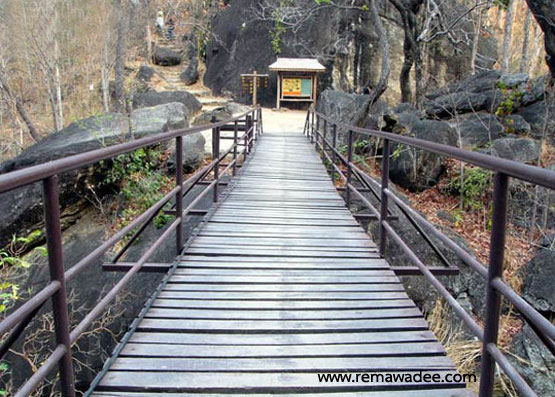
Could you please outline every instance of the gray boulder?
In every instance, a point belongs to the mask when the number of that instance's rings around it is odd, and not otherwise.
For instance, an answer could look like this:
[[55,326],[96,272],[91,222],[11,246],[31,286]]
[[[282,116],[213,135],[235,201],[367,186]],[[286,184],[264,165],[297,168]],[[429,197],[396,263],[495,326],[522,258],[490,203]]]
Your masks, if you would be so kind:
[[141,64],[136,76],[138,80],[139,80],[143,82],[148,82],[151,80],[155,73],[154,69],[149,66],[145,64]]
[[528,138],[516,138],[509,137],[495,140],[491,147],[487,150],[491,155],[519,162],[524,163],[529,163],[536,162],[538,158],[540,150],[540,146],[538,141]]
[[225,110],[229,113],[233,115],[237,115],[242,114],[248,112],[251,108],[248,106],[238,103],[234,102],[230,102],[225,106]]
[[476,93],[465,91],[445,95],[437,98],[432,101],[426,101],[425,106],[426,113],[429,117],[444,118],[451,118],[457,115],[477,111],[485,110],[488,103],[488,96],[482,93]]
[[[183,167],[185,172],[190,172],[194,170],[202,164],[204,160],[206,139],[203,137],[202,133],[196,133],[194,134],[183,137]],[[171,146],[169,151],[170,155],[168,162],[168,166],[171,171],[175,170],[175,147]]]
[[137,93],[133,95],[133,108],[135,109],[147,107],[151,107],[159,105],[178,102],[183,104],[185,107],[186,118],[190,120],[194,116],[200,112],[202,105],[198,99],[192,94],[186,91],[177,91],[159,92],[152,90],[145,93]]
[[158,133],[164,131],[179,129],[188,127],[188,121],[187,114],[184,104],[175,102],[177,103],[170,103],[147,108],[136,109],[131,114],[131,129],[132,133],[135,137]]
[[516,356],[506,355],[514,366],[515,366],[518,372],[532,388],[538,396],[547,397],[555,397],[555,390],[553,386],[555,383],[555,356],[548,350],[529,325],[525,324],[520,332],[515,335],[510,348],[510,352]]
[[200,126],[209,124],[213,122],[217,122],[226,120],[231,118],[232,114],[227,109],[222,107],[223,108],[218,108],[210,111],[204,112],[195,119],[193,123],[194,126]]
[[[4,173],[101,148],[164,131],[168,128],[177,128],[188,125],[182,104],[171,104],[133,112],[131,123],[124,114],[110,113],[77,121],[65,128],[51,135],[27,149],[20,155],[0,165],[0,173]],[[34,184],[2,194],[0,202],[0,246],[4,246],[13,234],[26,235],[30,232],[32,227],[42,219],[42,190],[40,184]],[[62,210],[78,202],[89,193],[88,185],[94,186],[98,181],[103,180],[102,168],[95,164],[89,167],[61,174],[59,178],[60,199]],[[130,133],[130,123],[135,132]]]
[[179,65],[182,60],[182,56],[180,52],[177,52],[167,47],[155,46],[153,54],[153,62],[158,65],[163,66],[172,66]]
[[555,141],[555,119],[553,116],[555,113],[555,106],[550,106],[548,107],[545,101],[540,101],[528,106],[522,107],[517,110],[516,114],[522,117],[530,124],[532,137],[539,139],[541,139],[546,131],[547,141],[553,144]]
[[531,133],[531,127],[529,123],[521,116],[516,114],[506,116],[503,120],[503,123],[505,126],[507,132],[512,133],[519,135],[527,135]]
[[520,73],[516,74],[503,74],[499,80],[499,84],[506,88],[517,88],[524,84],[528,82],[529,78],[528,74],[523,73]]
[[189,63],[187,67],[183,71],[180,75],[180,80],[184,82],[187,85],[192,85],[199,81],[199,77],[198,64],[198,60],[195,56]]
[[555,274],[555,234],[550,234],[544,238],[538,251],[531,261],[526,264],[522,270],[523,276],[523,283],[522,292],[525,299],[537,310],[543,312],[555,312],[555,285],[552,280],[553,274]]
[[481,147],[501,137],[504,133],[504,128],[495,115],[484,113],[477,113],[466,118],[456,126],[461,136],[463,144],[468,147]]
[[426,94],[426,98],[430,100],[434,100],[440,97],[454,93],[463,91],[471,93],[479,93],[495,89],[501,76],[500,72],[495,70],[491,70],[472,75],[462,81],[451,84]]
[[[440,156],[427,151],[406,147],[402,145],[394,145],[392,149],[393,156],[390,163],[390,177],[392,181],[399,185],[412,191],[421,191],[436,184],[444,169]],[[438,121],[428,120],[424,120],[415,123],[409,134],[417,138],[453,146],[457,145],[457,137],[455,132],[447,123]]]

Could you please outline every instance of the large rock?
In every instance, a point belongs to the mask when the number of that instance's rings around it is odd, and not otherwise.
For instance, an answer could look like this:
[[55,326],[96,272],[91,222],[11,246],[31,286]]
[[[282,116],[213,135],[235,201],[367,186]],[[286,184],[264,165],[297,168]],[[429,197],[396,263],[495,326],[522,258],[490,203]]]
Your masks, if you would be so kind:
[[149,66],[145,64],[141,64],[136,76],[137,79],[143,82],[149,82],[152,78],[153,77],[155,72],[154,69]]
[[210,111],[204,112],[196,118],[193,123],[194,126],[200,126],[209,124],[214,122],[218,122],[226,120],[232,118],[233,114],[225,108],[218,108]]
[[[548,350],[529,325],[525,324],[520,332],[514,336],[510,349],[511,354],[507,356],[518,372],[531,387],[538,396],[547,397],[555,397],[555,389],[553,386],[555,383],[555,356]],[[548,277],[552,277],[552,272]]]
[[551,234],[544,237],[540,248],[532,260],[524,266],[522,270],[523,276],[523,283],[522,292],[525,299],[540,312],[555,312],[555,285],[552,278],[555,273],[555,234]]
[[187,85],[192,85],[196,83],[199,79],[198,63],[198,59],[196,57],[191,60],[186,68],[180,75],[180,80],[184,82]]
[[189,124],[185,107],[182,103],[175,102],[147,108],[142,108],[134,110],[131,114],[131,129],[132,133],[135,137],[158,133],[164,131],[186,128]]
[[[153,134],[159,133],[169,128],[179,128],[188,124],[182,104],[169,104],[134,112],[131,121],[134,130],[131,134],[129,119],[124,114],[110,113],[77,121],[65,128],[51,135],[27,149],[20,155],[0,165],[0,173],[5,173],[69,156],[82,153]],[[14,233],[23,237],[32,231],[32,227],[42,220],[42,190],[40,184],[33,184],[3,194],[0,203],[0,247],[5,245]],[[60,201],[63,210],[76,203],[91,192],[87,186],[93,186],[104,177],[99,174],[101,168],[95,165],[81,169],[64,173],[59,176]]]
[[[206,140],[202,134],[203,133],[194,133],[196,134],[188,135],[183,137],[183,167],[186,172],[190,172],[201,166],[204,160]],[[175,170],[175,148],[173,145],[169,151],[170,156],[168,160],[168,168],[171,170]]]
[[463,145],[470,148],[478,148],[493,142],[495,140],[503,136],[504,132],[504,128],[497,117],[493,115],[485,113],[477,113],[466,118],[455,127],[460,134]]
[[472,75],[461,81],[454,83],[433,91],[426,94],[426,98],[430,100],[434,100],[442,96],[448,95],[453,93],[460,92],[479,93],[489,91],[496,88],[501,75],[498,71],[493,70],[491,71],[487,71]]
[[552,144],[555,143],[555,117],[552,116],[555,114],[555,106],[547,106],[545,100],[531,104],[530,106],[522,107],[517,110],[516,114],[521,116],[531,125],[531,134],[534,138],[541,139],[545,134],[548,142]]
[[445,95],[437,98],[432,101],[427,101],[425,104],[426,113],[429,117],[446,118],[452,118],[459,114],[469,113],[471,112],[485,110],[488,103],[488,96],[482,93],[476,93],[465,91]]
[[[444,169],[442,164],[441,157],[428,151],[405,147],[404,145],[393,145],[392,151],[393,155],[390,164],[390,177],[393,182],[411,191],[422,191],[436,184]],[[410,135],[416,138],[454,146],[457,144],[457,137],[455,132],[447,123],[438,121],[424,120],[415,123],[410,131]]]
[[519,162],[524,163],[536,163],[539,156],[540,150],[540,146],[538,141],[528,138],[516,138],[508,137],[494,141],[491,147],[487,150],[491,155]]
[[177,52],[167,47],[156,46],[153,53],[153,62],[158,65],[165,66],[172,66],[179,65],[182,60],[182,56],[180,52]]
[[531,127],[529,123],[520,115],[513,114],[507,116],[503,119],[503,123],[507,132],[512,133],[519,135],[527,135],[531,134]]
[[133,109],[148,107],[151,107],[163,104],[173,103],[175,102],[182,103],[185,107],[186,118],[190,120],[194,116],[200,112],[202,105],[198,99],[192,94],[186,91],[179,91],[157,92],[152,90],[145,93],[137,93],[133,95]]

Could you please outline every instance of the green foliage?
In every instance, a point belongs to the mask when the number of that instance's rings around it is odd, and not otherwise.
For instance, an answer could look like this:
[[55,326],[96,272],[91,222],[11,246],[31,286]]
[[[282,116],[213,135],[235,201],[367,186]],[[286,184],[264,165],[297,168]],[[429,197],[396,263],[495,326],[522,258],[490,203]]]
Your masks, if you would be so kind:
[[498,82],[498,87],[503,93],[505,98],[503,100],[500,104],[495,114],[499,117],[503,117],[511,114],[515,112],[517,108],[521,105],[521,101],[524,94],[517,90],[512,90],[508,89],[504,83]]
[[449,188],[452,193],[462,194],[464,205],[472,210],[478,210],[482,208],[486,205],[485,202],[489,194],[491,182],[491,172],[475,167],[477,168],[472,168],[466,169],[463,181],[461,187],[461,179],[458,175],[452,179],[449,184]]
[[[293,0],[280,0],[278,7],[273,10],[272,15],[274,25],[273,29],[269,31],[271,42],[272,48],[275,55],[281,54],[282,50],[282,36],[286,33],[287,29],[284,23],[284,9],[293,5]],[[329,2],[329,0],[322,0],[322,2]]]
[[493,3],[494,5],[499,7],[505,10],[509,7],[510,1],[511,0],[494,0]]
[[359,140],[361,141],[357,141],[354,145],[354,152],[357,154],[364,154],[369,146],[370,146],[370,142],[367,140]]

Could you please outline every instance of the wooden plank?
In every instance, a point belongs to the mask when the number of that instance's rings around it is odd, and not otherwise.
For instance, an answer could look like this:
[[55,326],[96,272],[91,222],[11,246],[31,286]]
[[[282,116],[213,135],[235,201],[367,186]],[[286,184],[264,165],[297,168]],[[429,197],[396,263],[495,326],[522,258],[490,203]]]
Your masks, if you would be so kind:
[[344,344],[318,345],[317,349],[314,345],[258,346],[254,350],[252,346],[198,345],[152,344],[128,343],[121,353],[119,357],[192,358],[291,358],[314,357],[406,357],[439,356],[445,355],[445,349],[436,342],[412,343],[411,344],[403,343],[375,344]]
[[269,346],[278,345],[307,345],[354,344],[360,345],[367,344],[402,343],[419,343],[437,341],[431,330],[413,330],[413,331],[385,332],[307,333],[248,334],[232,333],[184,333],[162,332],[135,332],[131,337],[130,341],[136,343],[204,345],[235,345],[254,346],[265,345]]
[[[201,392],[205,393],[216,392],[236,393],[237,394],[278,392],[283,393],[295,393],[308,392],[319,393],[339,391],[380,391],[393,390],[400,391],[399,397],[404,396],[407,389],[414,388],[427,389],[465,387],[464,383],[453,383],[446,385],[442,383],[408,382],[402,384],[378,381],[370,383],[361,380],[347,384],[320,382],[314,373],[302,373],[230,372],[224,373],[173,372],[121,371],[110,371],[102,380],[98,389],[110,388],[118,390],[135,391],[155,391],[159,390],[171,392]],[[454,375],[456,371],[436,371],[424,370],[421,374],[439,374],[443,377],[447,374]],[[406,375],[412,373],[407,371]],[[444,396],[448,396],[447,392]]]
[[144,319],[137,328],[143,331],[156,331],[187,332],[191,331],[218,332],[260,333],[277,332],[328,332],[332,330],[336,332],[361,331],[378,331],[383,332],[409,330],[423,330],[428,328],[424,318],[404,318],[402,319],[364,319],[299,321],[259,320],[216,320],[192,319],[185,321],[178,319]]
[[414,301],[407,299],[377,300],[363,300],[359,301],[337,300],[332,302],[310,301],[286,301],[282,300],[266,301],[227,301],[193,300],[168,299],[159,298],[154,301],[152,307],[159,308],[193,308],[216,309],[261,310],[259,309],[272,310],[312,310],[310,309],[347,310],[383,308],[381,309],[415,307]]
[[120,357],[114,362],[111,368],[112,371],[143,371],[164,372],[168,371],[224,372],[266,372],[271,373],[285,371],[289,373],[298,372],[332,372],[336,371],[355,372],[371,372],[435,370],[454,370],[455,366],[449,358],[442,356],[430,356],[423,359],[416,357],[372,357],[372,359],[356,357],[328,357],[324,358],[314,357],[288,358],[243,358],[237,357],[232,359],[204,358],[158,358]]
[[253,310],[215,309],[193,308],[189,309],[175,308],[163,308],[153,307],[147,313],[145,318],[160,319],[203,319],[226,320],[269,320],[292,321],[306,321],[349,320],[372,319],[409,318],[421,317],[422,315],[419,309],[415,307],[407,308],[379,309],[374,308],[370,309],[330,310],[287,310],[283,309],[279,310]]
[[288,277],[311,277],[315,278],[330,277],[365,277],[370,276],[374,277],[379,276],[394,276],[393,270],[389,269],[348,270],[327,270],[323,274],[321,269],[309,270],[288,270],[276,269],[268,270],[246,269],[202,269],[187,267],[185,268],[177,268],[174,273],[176,275],[193,275],[197,276],[201,275],[220,276],[246,276],[267,277],[271,276]]
[[352,285],[359,284],[371,284],[394,283],[399,281],[397,277],[393,275],[389,276],[361,277],[360,276],[348,277],[311,276],[307,277],[297,276],[278,277],[268,276],[242,276],[204,275],[200,276],[190,275],[185,276],[177,275],[173,275],[169,281],[171,283],[195,283],[218,284],[305,284],[309,285],[316,284],[348,284]]

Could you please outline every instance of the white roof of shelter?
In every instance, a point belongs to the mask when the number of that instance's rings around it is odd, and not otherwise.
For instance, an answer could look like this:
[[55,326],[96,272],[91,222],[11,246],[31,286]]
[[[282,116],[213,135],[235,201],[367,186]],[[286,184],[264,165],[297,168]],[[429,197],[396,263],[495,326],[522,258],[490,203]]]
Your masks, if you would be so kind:
[[269,68],[272,71],[288,71],[319,72],[323,72],[327,69],[317,61],[319,60],[312,58],[278,58],[277,61],[270,65]]

